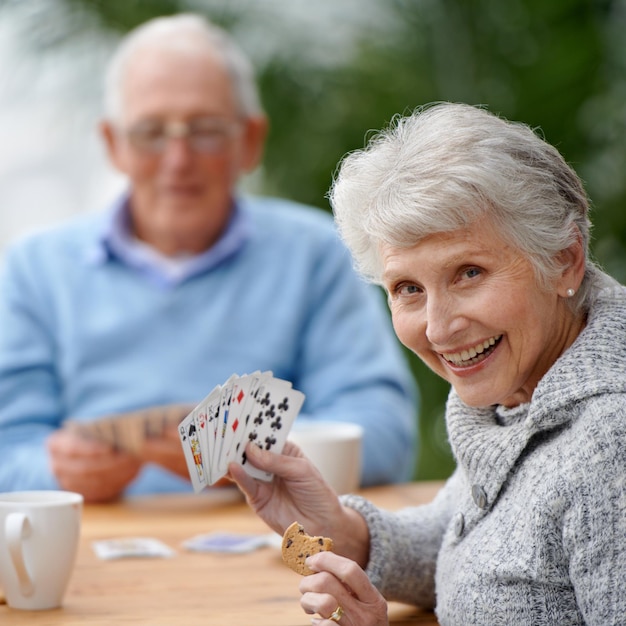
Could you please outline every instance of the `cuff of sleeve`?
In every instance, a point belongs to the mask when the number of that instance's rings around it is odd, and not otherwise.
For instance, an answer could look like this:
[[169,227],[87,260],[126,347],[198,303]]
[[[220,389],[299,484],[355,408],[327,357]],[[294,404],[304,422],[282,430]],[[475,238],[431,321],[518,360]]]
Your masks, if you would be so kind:
[[365,520],[369,530],[370,540],[370,547],[369,560],[365,571],[373,585],[380,591],[382,591],[387,573],[386,568],[389,562],[385,555],[389,554],[390,537],[388,528],[385,522],[383,512],[365,498],[359,496],[348,494],[339,497],[342,504],[358,512]]

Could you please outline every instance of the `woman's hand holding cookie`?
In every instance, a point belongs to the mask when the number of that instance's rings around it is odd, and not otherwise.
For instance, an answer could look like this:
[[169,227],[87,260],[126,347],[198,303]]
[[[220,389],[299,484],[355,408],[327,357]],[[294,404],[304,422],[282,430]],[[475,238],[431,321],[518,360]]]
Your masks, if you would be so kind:
[[[316,623],[327,625],[338,623],[344,626],[384,626],[388,625],[386,601],[369,580],[363,569],[369,557],[369,533],[364,519],[354,510],[342,506],[336,493],[326,484],[318,471],[295,444],[288,441],[281,455],[265,451],[251,444],[246,447],[248,462],[275,475],[270,483],[251,478],[237,463],[229,466],[230,477],[235,480],[245,494],[251,508],[275,531],[281,534],[292,525],[290,532],[305,535],[304,529],[314,536],[310,552],[329,547],[332,538],[334,553],[327,549],[307,557],[303,551],[304,563],[313,573],[304,577],[300,585],[302,607],[309,614],[318,614],[324,618]],[[300,568],[302,560],[297,552],[295,560]]]
[[330,554],[333,549],[333,539],[326,537],[309,535],[298,521],[294,521],[285,531],[281,545],[283,561],[292,569],[306,578],[299,586],[302,594],[301,605],[307,614],[319,614],[322,618],[312,620],[312,624],[350,624],[354,626],[387,626],[387,603],[358,564],[347,558]]
[[302,594],[301,605],[306,613],[320,615],[322,619],[311,622],[318,625],[329,626],[337,622],[343,626],[388,626],[387,603],[381,594],[372,584],[363,569],[353,561],[329,551],[322,551],[307,558],[305,563],[314,573],[302,578],[299,589]]
[[333,546],[333,540],[327,537],[315,536],[311,536],[306,533],[303,526],[295,520],[284,532],[281,549],[283,561],[293,570],[302,575],[309,575],[313,573],[306,564],[306,558],[321,551],[332,550]]

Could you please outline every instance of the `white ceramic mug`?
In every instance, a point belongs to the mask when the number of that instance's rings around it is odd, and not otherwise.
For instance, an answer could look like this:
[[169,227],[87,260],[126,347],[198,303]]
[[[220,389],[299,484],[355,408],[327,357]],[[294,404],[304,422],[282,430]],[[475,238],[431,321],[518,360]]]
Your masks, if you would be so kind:
[[60,606],[74,566],[79,542],[83,500],[80,494],[64,491],[24,491],[0,493],[0,583],[9,606],[16,609],[37,610],[50,609]]
[[326,481],[340,494],[350,493],[357,490],[360,482],[363,430],[361,426],[351,423],[324,421],[303,420],[295,422],[288,439],[296,443],[319,470]]

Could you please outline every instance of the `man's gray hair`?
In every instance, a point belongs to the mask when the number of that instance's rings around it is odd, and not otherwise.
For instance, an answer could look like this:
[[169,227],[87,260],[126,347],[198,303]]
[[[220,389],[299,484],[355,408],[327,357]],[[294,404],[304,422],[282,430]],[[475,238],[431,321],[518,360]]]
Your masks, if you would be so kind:
[[466,227],[480,220],[485,220],[485,228],[495,227],[500,235],[527,256],[534,268],[539,284],[547,287],[563,268],[560,253],[581,236],[586,258],[585,278],[577,294],[568,301],[573,308],[587,307],[591,283],[602,282],[600,271],[588,257],[591,224],[588,217],[589,202],[581,180],[556,149],[545,141],[526,125],[505,120],[479,107],[464,104],[437,103],[418,108],[412,115],[395,118],[390,127],[373,136],[365,148],[349,154],[343,159],[328,196],[342,237],[352,252],[356,267],[365,278],[380,285],[382,280],[380,244],[411,248],[427,236]]
[[222,61],[231,78],[234,91],[240,114],[244,117],[252,117],[263,114],[253,67],[249,59],[231,36],[224,30],[201,16],[193,14],[178,14],[173,16],[159,17],[148,21],[128,33],[122,40],[109,63],[105,78],[105,89],[104,98],[105,114],[112,120],[119,120],[123,114],[122,87],[125,72],[134,55],[146,47],[157,46],[162,49],[196,46],[200,49],[208,48]]

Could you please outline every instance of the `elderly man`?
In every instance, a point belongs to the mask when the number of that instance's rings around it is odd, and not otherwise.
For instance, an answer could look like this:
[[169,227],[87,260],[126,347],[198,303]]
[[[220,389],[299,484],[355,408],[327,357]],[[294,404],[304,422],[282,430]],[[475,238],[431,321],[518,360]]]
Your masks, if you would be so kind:
[[134,455],[62,427],[67,418],[80,422],[145,407],[198,402],[213,386],[236,374],[268,369],[307,395],[300,418],[356,422],[364,427],[363,485],[409,479],[414,466],[417,392],[391,329],[380,297],[354,275],[349,256],[336,236],[331,218],[321,210],[276,199],[247,197],[235,191],[240,176],[254,169],[261,158],[267,127],[249,62],[225,33],[196,15],[179,15],[150,21],[126,37],[111,62],[106,85],[106,119],[100,127],[112,164],[129,179],[129,191],[106,213],[86,215],[51,231],[31,236],[11,249],[5,261],[0,306],[0,490],[64,488],[82,493],[88,501],[106,501],[123,495],[190,490],[187,470],[175,427],[148,439]]

